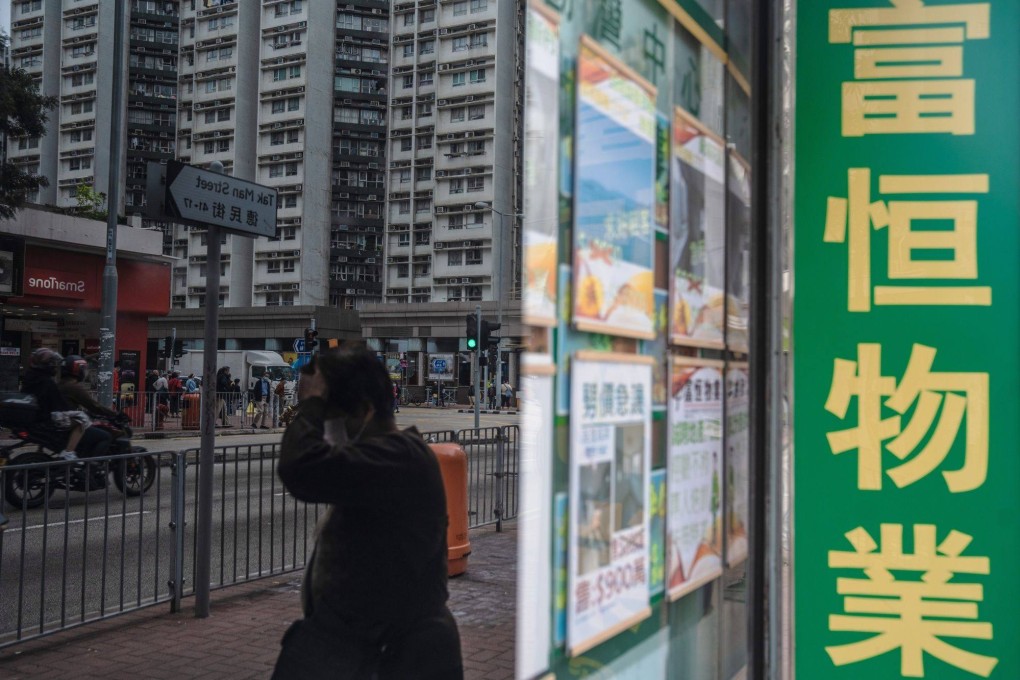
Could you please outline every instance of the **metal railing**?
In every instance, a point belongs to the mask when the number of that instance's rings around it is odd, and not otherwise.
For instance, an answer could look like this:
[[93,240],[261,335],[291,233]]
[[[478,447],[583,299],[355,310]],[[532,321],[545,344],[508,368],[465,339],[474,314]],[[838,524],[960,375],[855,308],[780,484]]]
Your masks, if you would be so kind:
[[[43,460],[35,453],[29,463],[14,462],[0,468],[0,507],[10,520],[6,530],[0,532],[0,648],[160,603],[169,603],[171,611],[180,611],[182,599],[193,594],[196,565],[197,490],[199,482],[198,449],[146,452],[90,458],[81,461]],[[214,458],[212,589],[303,569],[314,545],[316,527],[324,511],[319,505],[302,503],[286,492],[276,474],[279,444],[216,446]],[[498,531],[504,520],[518,516],[519,430],[518,426],[422,432],[427,442],[457,442],[466,450],[468,466],[468,522],[471,529],[495,523]],[[129,478],[128,470],[143,469],[151,478],[151,486],[137,495],[122,494],[115,480]],[[9,493],[34,489],[32,497],[23,493],[16,507],[7,502]]]
[[[200,429],[202,396],[201,392],[163,393],[150,391],[117,394],[113,407],[124,412],[130,417],[132,426],[141,432],[165,431],[170,432],[193,430],[197,433]],[[283,410],[294,402],[294,395],[290,393],[281,397],[274,394],[265,402],[266,416],[255,423],[263,404],[259,400],[251,399],[247,391],[218,393],[216,398],[221,406],[217,409],[216,428],[252,428],[258,425],[276,426]]]

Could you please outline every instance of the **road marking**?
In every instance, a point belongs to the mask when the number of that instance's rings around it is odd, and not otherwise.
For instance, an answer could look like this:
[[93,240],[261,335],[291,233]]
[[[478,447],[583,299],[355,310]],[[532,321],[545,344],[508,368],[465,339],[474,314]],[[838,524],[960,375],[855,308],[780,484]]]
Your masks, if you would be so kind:
[[[22,527],[6,529],[4,533],[10,533],[25,530],[30,530],[48,527],[54,527],[65,526],[64,522],[56,522],[54,523],[33,525],[26,527]],[[142,512],[133,512],[124,514],[120,513],[103,517],[96,517],[90,518],[86,521],[99,521],[107,518],[112,519],[122,517],[127,517],[136,516],[140,514],[151,514],[151,511],[144,511]],[[74,520],[69,520],[66,524],[84,523],[86,519],[76,519]]]

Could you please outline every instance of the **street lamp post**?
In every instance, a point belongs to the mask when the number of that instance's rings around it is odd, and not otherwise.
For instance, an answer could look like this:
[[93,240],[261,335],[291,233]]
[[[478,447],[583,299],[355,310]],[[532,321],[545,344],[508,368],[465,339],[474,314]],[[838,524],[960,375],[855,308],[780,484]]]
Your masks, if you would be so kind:
[[[504,247],[505,231],[503,220],[507,215],[493,207],[492,203],[479,201],[473,204],[475,208],[486,208],[500,216],[500,242],[497,285],[494,294],[497,304],[497,322],[500,328],[500,335],[496,347],[496,372],[497,396],[501,402],[502,396],[502,364],[501,349],[503,333],[502,324],[502,315],[503,273],[503,263],[505,255]],[[521,213],[513,213],[510,217],[514,218],[523,217]]]

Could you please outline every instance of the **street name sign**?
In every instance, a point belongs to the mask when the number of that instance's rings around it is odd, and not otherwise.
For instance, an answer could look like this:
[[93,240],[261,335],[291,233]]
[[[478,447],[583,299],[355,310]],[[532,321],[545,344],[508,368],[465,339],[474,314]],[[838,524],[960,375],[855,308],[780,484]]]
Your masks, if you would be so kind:
[[[215,226],[246,236],[275,236],[278,198],[276,189],[172,160],[166,164],[165,180],[159,188],[149,185],[150,213],[156,211],[175,221],[202,226]],[[154,174],[151,166],[159,164],[150,163],[150,176]]]

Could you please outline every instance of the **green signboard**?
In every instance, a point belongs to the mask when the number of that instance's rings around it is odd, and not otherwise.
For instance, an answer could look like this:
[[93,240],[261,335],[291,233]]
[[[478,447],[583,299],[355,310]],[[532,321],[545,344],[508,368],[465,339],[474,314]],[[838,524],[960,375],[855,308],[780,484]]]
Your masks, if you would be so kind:
[[801,678],[1020,678],[1020,626],[1015,612],[1020,596],[1020,440],[1018,218],[1020,3],[1015,0],[802,0],[797,3],[796,64],[794,357],[796,675]]

